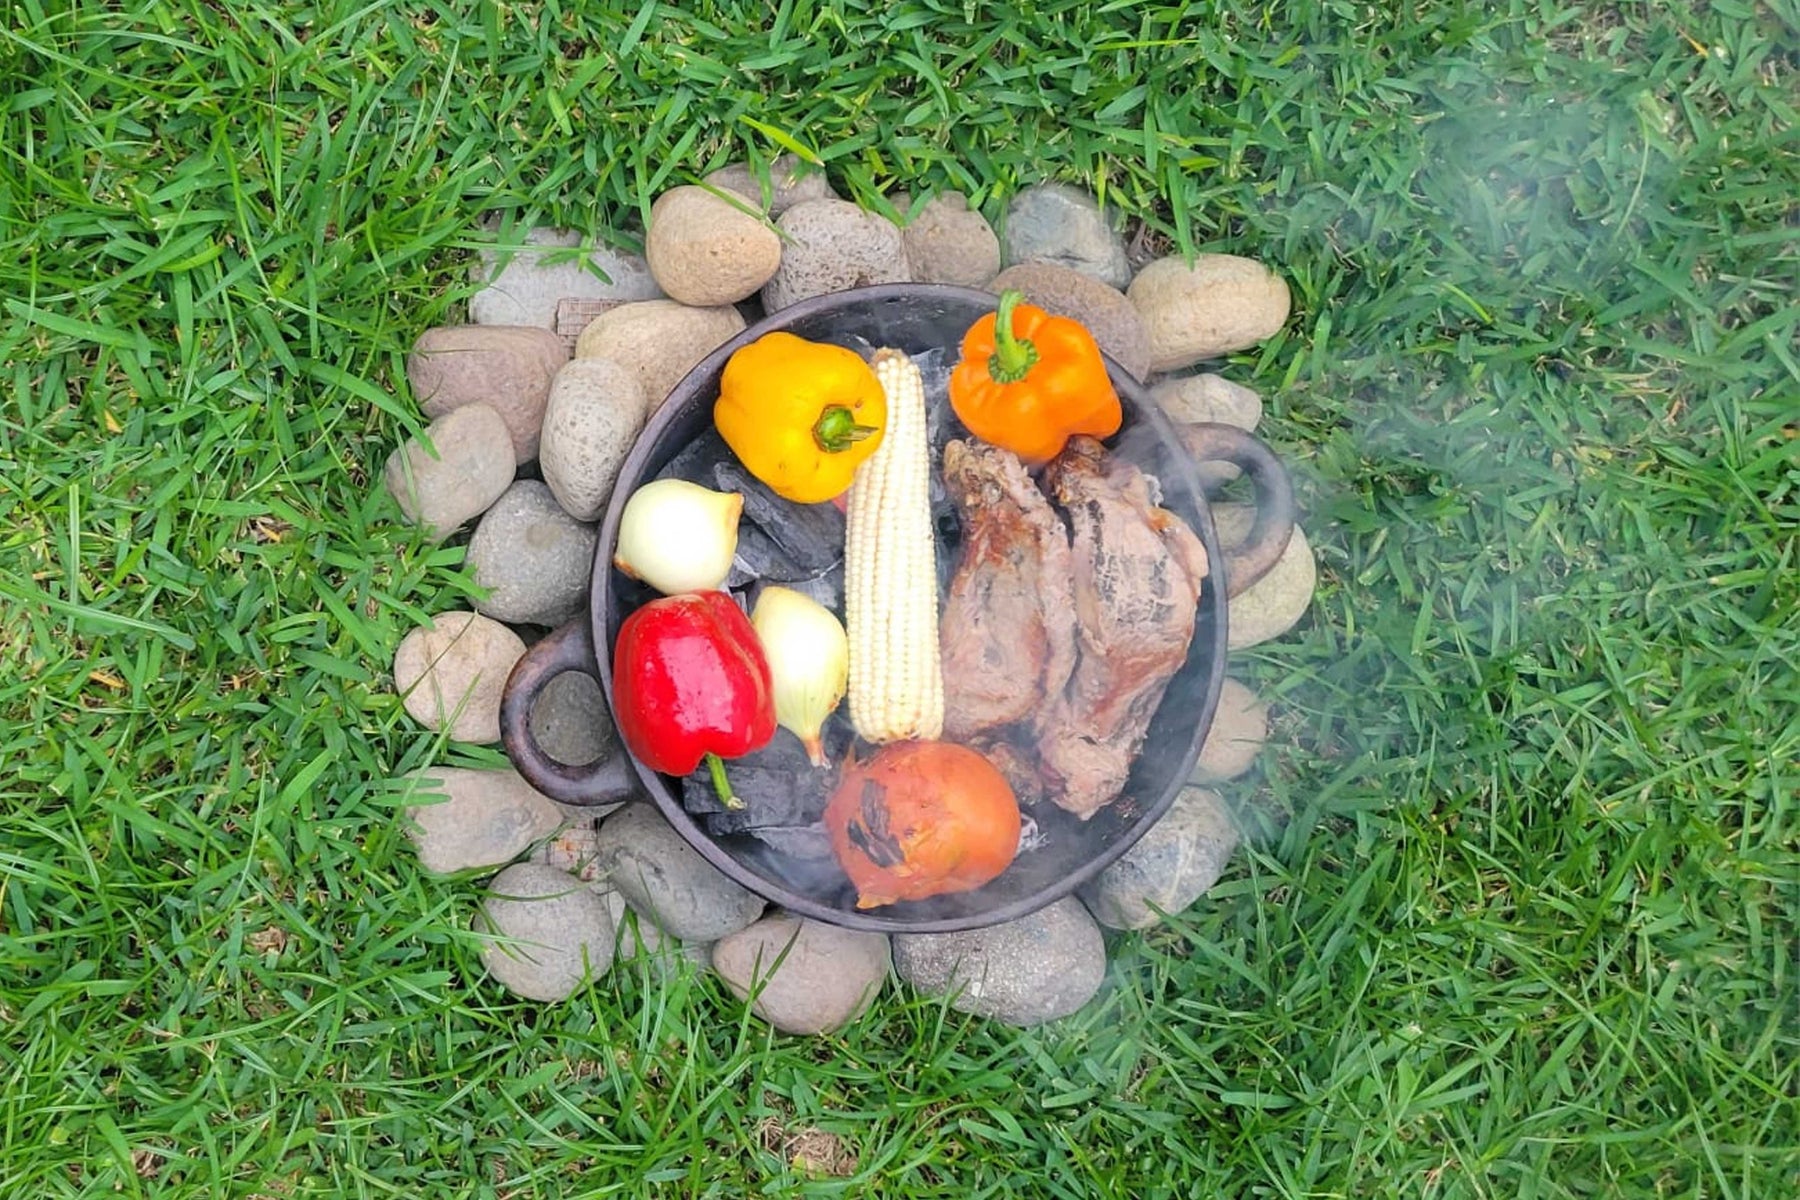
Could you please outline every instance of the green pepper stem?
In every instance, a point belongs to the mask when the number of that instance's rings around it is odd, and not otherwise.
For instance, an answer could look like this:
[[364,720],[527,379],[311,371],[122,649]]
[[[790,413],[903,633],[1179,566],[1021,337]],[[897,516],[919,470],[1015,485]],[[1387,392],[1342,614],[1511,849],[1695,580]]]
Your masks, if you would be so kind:
[[727,778],[723,760],[715,752],[707,752],[704,757],[709,769],[715,789],[721,802],[727,809],[738,810],[744,807],[744,801],[735,795]]
[[823,409],[812,430],[815,443],[826,453],[839,453],[848,449],[855,443],[865,439],[877,432],[876,427],[858,424],[851,409],[846,406],[834,404]]
[[1012,325],[1013,310],[1017,304],[1026,300],[1024,294],[1016,289],[1008,289],[1001,294],[995,320],[995,353],[989,357],[989,375],[998,383],[1013,383],[1022,378],[1038,360],[1039,352],[1033,342],[1015,337]]

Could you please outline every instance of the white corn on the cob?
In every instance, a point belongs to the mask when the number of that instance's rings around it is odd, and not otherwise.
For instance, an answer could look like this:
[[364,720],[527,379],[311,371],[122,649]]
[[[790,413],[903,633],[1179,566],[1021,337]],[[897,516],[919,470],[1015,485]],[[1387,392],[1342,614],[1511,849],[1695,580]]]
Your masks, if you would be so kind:
[[873,367],[887,397],[887,426],[878,449],[857,468],[847,502],[846,575],[846,628],[850,644],[848,697],[851,722],[861,738],[876,743],[940,737],[944,703],[939,651],[936,549],[929,500],[929,455],[923,382],[917,367],[904,352],[882,348],[873,358]]

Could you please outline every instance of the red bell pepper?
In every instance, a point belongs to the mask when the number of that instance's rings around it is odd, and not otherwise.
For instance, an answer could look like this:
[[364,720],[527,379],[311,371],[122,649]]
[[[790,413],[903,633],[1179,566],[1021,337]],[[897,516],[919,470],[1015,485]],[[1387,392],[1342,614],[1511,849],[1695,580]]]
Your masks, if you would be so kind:
[[614,651],[613,697],[617,727],[629,751],[654,771],[685,776],[706,760],[723,803],[733,808],[742,806],[730,790],[721,758],[742,756],[771,741],[777,726],[770,667],[753,626],[734,600],[723,591],[701,591],[658,598],[633,611],[621,624]]

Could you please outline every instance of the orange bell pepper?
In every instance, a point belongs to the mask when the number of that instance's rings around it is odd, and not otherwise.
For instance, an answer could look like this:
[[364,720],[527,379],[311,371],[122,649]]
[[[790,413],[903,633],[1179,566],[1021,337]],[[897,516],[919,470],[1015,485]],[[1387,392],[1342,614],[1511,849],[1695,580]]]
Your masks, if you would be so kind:
[[949,377],[949,397],[954,412],[965,427],[979,439],[1011,451],[1029,466],[1041,465],[1058,455],[1070,437],[1079,434],[1105,438],[1117,432],[1122,422],[1122,406],[1094,337],[1081,323],[1026,304],[1022,293],[1012,289],[1001,294],[996,314],[981,316],[963,336],[960,359]]

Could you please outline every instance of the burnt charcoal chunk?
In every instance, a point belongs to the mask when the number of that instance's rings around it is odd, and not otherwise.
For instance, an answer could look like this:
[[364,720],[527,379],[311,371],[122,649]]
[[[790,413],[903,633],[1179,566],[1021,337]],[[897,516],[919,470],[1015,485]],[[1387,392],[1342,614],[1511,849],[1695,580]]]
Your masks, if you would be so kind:
[[718,460],[713,467],[714,482],[720,490],[740,492],[744,498],[744,516],[770,538],[798,570],[788,577],[795,578],[813,575],[830,567],[842,559],[845,536],[845,517],[832,503],[800,504],[781,498],[733,459]]
[[744,587],[757,580],[784,583],[808,577],[815,573],[798,567],[761,529],[747,523],[740,523],[736,552],[726,586],[732,589]]
[[[713,790],[710,774],[703,770],[683,779],[684,805],[693,813],[730,818],[724,823],[739,829],[778,823],[804,823],[815,818],[823,808],[823,795],[829,793],[825,781],[811,778],[832,774],[812,767],[796,744],[795,754],[785,760],[753,756],[725,761],[726,774],[735,795],[745,803],[741,809],[726,809]],[[783,732],[778,738],[793,739]]]
[[827,724],[823,738],[832,766],[813,768],[798,738],[781,728],[769,744],[754,753],[725,761],[726,773],[734,793],[745,803],[741,809],[726,809],[714,790],[711,775],[704,765],[681,780],[682,804],[714,836],[746,832],[764,827],[812,824],[820,819],[839,776],[837,765],[848,750],[853,735],[847,721],[835,715]]
[[755,572],[743,566],[741,560],[735,558],[733,564],[723,585],[726,590],[737,593],[753,585],[759,577]]
[[712,465],[731,456],[732,452],[715,429],[710,428],[696,437],[656,474],[656,478],[677,478],[709,486]]
[[[806,819],[802,809],[777,812],[767,805],[754,803],[743,810],[696,815],[696,819],[714,838],[747,833],[754,834],[759,828],[785,826]],[[796,811],[802,812],[798,817]]]
[[821,861],[833,861],[835,856],[829,833],[823,822],[802,826],[772,826],[753,829],[748,832],[776,852],[797,859]]
[[[844,571],[841,562],[828,572],[809,579],[779,582],[782,586],[806,596],[841,618],[844,611]],[[760,592],[760,587],[751,593],[751,611]]]

